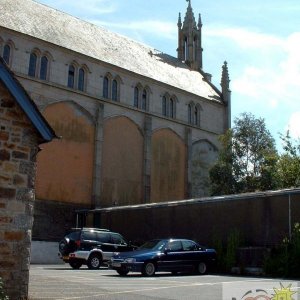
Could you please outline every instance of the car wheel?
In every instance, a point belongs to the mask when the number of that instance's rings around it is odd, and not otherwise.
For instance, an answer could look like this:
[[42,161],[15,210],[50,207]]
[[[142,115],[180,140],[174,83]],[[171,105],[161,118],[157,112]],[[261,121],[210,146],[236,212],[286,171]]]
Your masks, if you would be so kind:
[[69,264],[73,269],[79,269],[82,265],[82,263],[78,261],[70,261]]
[[102,263],[102,256],[99,254],[94,253],[92,254],[91,254],[87,262],[87,265],[89,269],[99,269]]
[[142,274],[145,276],[154,276],[156,269],[156,267],[154,263],[152,262],[146,262],[143,267]]
[[119,269],[118,271],[117,269],[117,273],[121,276],[125,276],[130,272],[127,270],[123,270]]
[[200,262],[197,267],[197,273],[202,275],[206,273],[207,271],[207,266],[204,262]]

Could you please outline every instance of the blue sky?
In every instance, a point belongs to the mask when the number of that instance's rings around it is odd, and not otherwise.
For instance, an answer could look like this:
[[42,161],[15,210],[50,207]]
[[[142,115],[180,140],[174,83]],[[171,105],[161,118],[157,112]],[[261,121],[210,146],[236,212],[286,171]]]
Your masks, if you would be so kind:
[[[280,144],[279,133],[285,133],[288,127],[293,138],[300,138],[300,0],[294,0],[204,0],[191,1],[196,20],[200,12],[203,25],[202,31],[203,61],[203,70],[213,75],[212,81],[220,89],[221,67],[225,59],[228,63],[231,82],[232,98],[232,119],[244,112],[251,112],[257,117],[264,118],[268,128],[275,140],[280,151]],[[177,40],[177,24],[179,11],[184,19],[188,2],[184,0],[116,0],[37,0],[42,3],[126,36],[155,48],[170,55],[176,56]]]

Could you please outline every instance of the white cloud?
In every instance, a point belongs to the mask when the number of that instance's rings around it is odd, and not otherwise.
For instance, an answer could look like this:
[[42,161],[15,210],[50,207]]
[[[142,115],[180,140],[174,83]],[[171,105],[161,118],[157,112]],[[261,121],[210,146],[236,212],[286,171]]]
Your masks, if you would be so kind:
[[[232,78],[232,92],[252,98],[252,101],[260,102],[263,101],[273,108],[283,105],[295,104],[295,101],[299,101],[300,87],[300,57],[299,53],[300,45],[300,32],[296,32],[286,37],[278,37],[257,32],[252,32],[247,29],[237,28],[216,29],[210,28],[207,34],[217,37],[222,37],[226,39],[227,43],[231,43],[230,49],[234,54],[239,53],[236,57],[232,56],[237,63],[234,64],[238,69],[235,74],[235,78]],[[239,59],[243,63],[239,64]]]
[[300,138],[300,111],[297,111],[292,114],[289,120],[288,127],[288,129],[292,138],[296,139]]

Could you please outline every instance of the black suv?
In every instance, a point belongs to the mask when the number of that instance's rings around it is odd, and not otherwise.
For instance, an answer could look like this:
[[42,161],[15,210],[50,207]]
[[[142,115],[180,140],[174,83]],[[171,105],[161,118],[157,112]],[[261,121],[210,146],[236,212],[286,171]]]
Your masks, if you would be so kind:
[[59,243],[59,252],[58,254],[63,261],[69,263],[73,269],[79,269],[83,264],[87,265],[89,269],[96,269],[100,268],[101,264],[109,261],[114,252],[121,252],[134,250],[135,247],[129,243],[118,233],[112,232],[106,229],[90,228],[73,228]]

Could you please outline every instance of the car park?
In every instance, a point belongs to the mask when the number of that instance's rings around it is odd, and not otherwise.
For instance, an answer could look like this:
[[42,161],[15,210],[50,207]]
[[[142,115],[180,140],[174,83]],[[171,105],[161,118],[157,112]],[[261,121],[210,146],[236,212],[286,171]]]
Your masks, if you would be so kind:
[[165,271],[175,274],[182,272],[194,272],[200,274],[205,274],[215,263],[217,255],[215,250],[206,248],[191,240],[183,239],[157,239],[146,242],[146,243],[134,251],[120,253],[115,253],[112,257],[109,263],[109,267],[117,271],[119,275],[124,276],[131,272],[140,272],[145,276],[153,276],[156,272]]
[[70,264],[73,269],[79,269],[83,264],[87,265],[89,269],[98,269],[103,264],[109,261],[115,251],[123,252],[132,250],[136,248],[126,241],[121,234],[105,229],[91,228],[73,228],[68,233],[59,243],[59,257],[65,262]]

